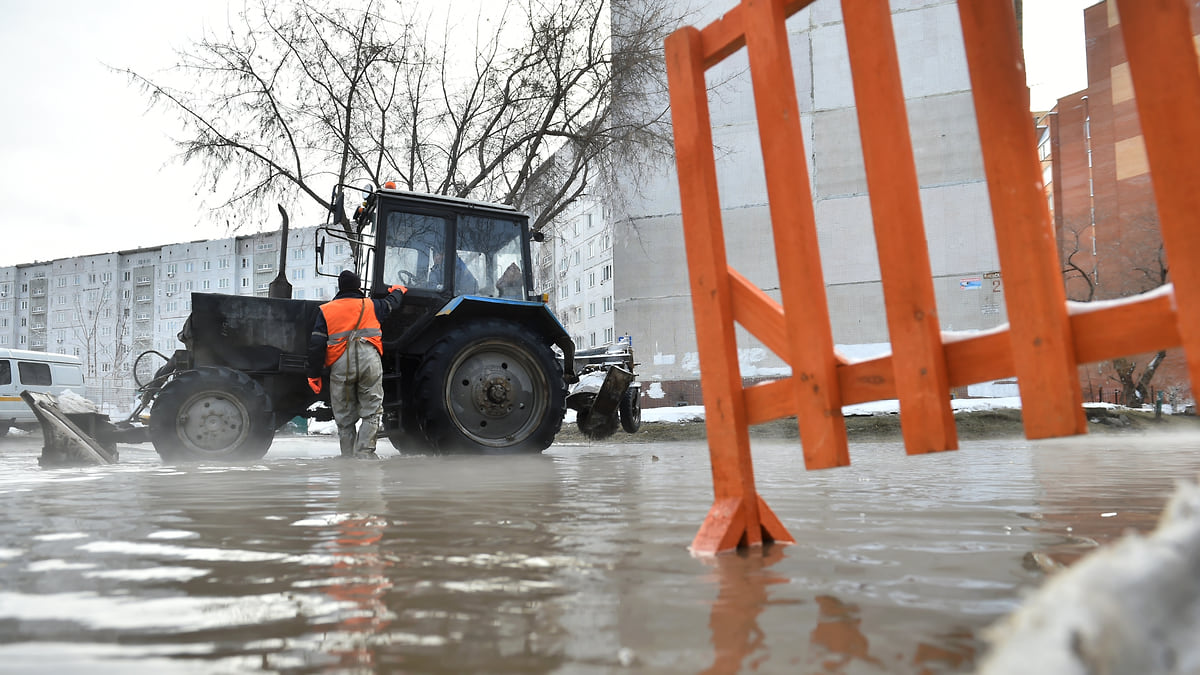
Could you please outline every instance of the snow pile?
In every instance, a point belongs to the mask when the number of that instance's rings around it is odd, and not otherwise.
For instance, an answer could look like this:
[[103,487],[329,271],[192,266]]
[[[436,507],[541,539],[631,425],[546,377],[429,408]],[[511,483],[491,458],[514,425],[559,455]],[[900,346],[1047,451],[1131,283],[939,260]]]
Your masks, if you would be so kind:
[[1147,537],[1131,533],[1113,545],[1102,548],[1052,578],[1011,615],[992,628],[988,637],[994,647],[979,672],[989,674],[1040,672],[1068,675],[1091,673],[1200,673],[1200,538],[1200,487],[1194,484],[1181,485],[1164,510],[1157,529]]
[[307,426],[307,433],[310,435],[315,435],[332,436],[337,434],[337,429],[336,424],[333,420],[323,421],[309,420]]
[[69,389],[64,391],[56,397],[58,408],[64,413],[68,414],[99,413],[99,408],[97,404]]

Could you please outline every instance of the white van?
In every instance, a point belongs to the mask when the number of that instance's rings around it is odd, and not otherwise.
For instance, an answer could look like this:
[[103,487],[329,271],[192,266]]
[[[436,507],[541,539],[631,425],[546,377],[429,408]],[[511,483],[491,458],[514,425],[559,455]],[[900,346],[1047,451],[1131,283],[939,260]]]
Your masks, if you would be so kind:
[[0,349],[0,437],[6,436],[10,427],[35,429],[39,427],[36,417],[20,396],[23,390],[59,395],[68,389],[82,396],[84,392],[83,370],[80,358],[69,355],[10,349]]

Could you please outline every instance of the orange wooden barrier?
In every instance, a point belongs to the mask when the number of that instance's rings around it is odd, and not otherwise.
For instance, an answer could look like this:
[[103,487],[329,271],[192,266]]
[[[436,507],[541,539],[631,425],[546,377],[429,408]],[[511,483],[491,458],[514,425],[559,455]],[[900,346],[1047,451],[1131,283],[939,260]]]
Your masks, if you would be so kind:
[[[899,398],[904,442],[909,455],[957,448],[949,388],[1016,375],[1019,383],[1026,437],[1043,438],[1086,433],[1077,364],[1183,345],[1192,381],[1200,383],[1200,264],[1200,230],[1192,226],[1200,208],[1200,122],[1200,84],[1186,0],[1117,0],[1167,249],[1176,286],[1118,303],[1069,311],[1036,152],[1017,26],[1010,0],[958,0],[1010,322],[1008,330],[943,342],[937,312],[888,0],[841,0],[892,349],[889,356],[851,364],[840,360],[834,350],[785,20],[814,0],[743,0],[704,29],[682,28],[667,38],[666,53],[680,192],[714,484],[714,504],[691,546],[695,554],[711,554],[766,542],[791,543],[792,537],[756,491],[747,426],[796,415],[807,469],[847,465],[850,460],[842,406],[872,400]],[[776,302],[727,264],[705,79],[706,70],[744,47],[749,58],[780,281],[781,302]],[[738,366],[735,321],[792,366],[792,377],[744,387]]]

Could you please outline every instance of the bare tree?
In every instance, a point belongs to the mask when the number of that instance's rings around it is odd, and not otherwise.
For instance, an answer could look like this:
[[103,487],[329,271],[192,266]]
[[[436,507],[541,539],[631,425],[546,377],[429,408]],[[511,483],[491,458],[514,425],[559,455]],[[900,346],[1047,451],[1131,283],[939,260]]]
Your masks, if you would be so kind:
[[[1153,232],[1156,236],[1148,241],[1158,241],[1154,257],[1147,256],[1144,250],[1135,250],[1134,257],[1127,258],[1128,267],[1119,287],[1124,289],[1122,295],[1131,295],[1158,287],[1169,281],[1169,271],[1161,238],[1157,237],[1158,223],[1156,216],[1151,215],[1133,219],[1130,223],[1142,232]],[[1112,359],[1113,375],[1108,375],[1109,379],[1119,384],[1122,405],[1137,407],[1150,402],[1150,382],[1167,356],[1167,352],[1161,349],[1142,364],[1139,358],[1129,356]],[[1082,279],[1088,291],[1082,301],[1089,302],[1095,299],[1097,292],[1095,279],[1075,261],[1075,257],[1080,251],[1080,232],[1087,226],[1080,228],[1064,227],[1074,239],[1070,252],[1064,244],[1063,251],[1065,255],[1063,270],[1064,279],[1070,293],[1071,282],[1076,279]],[[1141,374],[1136,372],[1142,366]]]
[[[497,15],[477,18],[475,41],[465,40],[461,26],[444,25],[440,45],[430,38],[432,27],[407,15],[400,0],[373,0],[353,8],[330,8],[318,0],[256,1],[247,6],[229,35],[208,35],[180,53],[180,62],[160,78],[122,70],[154,103],[178,114],[181,124],[180,159],[202,164],[204,185],[220,195],[214,211],[261,222],[271,202],[299,199],[330,209],[333,185],[394,180],[407,189],[510,204],[533,213],[539,229],[605,176],[609,158],[646,160],[669,152],[670,143],[663,99],[662,40],[677,23],[668,0],[585,0],[569,3],[532,0],[509,4]],[[453,59],[464,48],[474,55],[464,66]],[[337,214],[348,233],[352,226],[345,214]]]
[[1089,302],[1095,299],[1095,285],[1092,278],[1086,270],[1082,269],[1075,260],[1075,256],[1080,253],[1080,228],[1068,229],[1073,238],[1073,248],[1065,255],[1063,275],[1068,288],[1068,299],[1076,299],[1070,297],[1070,282],[1075,279],[1081,279],[1086,285],[1087,291],[1086,296],[1078,301]]

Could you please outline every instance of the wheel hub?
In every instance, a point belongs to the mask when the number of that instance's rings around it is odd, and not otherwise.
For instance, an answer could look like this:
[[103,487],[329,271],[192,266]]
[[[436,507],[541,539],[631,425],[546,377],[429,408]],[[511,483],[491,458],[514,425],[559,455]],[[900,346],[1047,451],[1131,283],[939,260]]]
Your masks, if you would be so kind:
[[510,378],[503,373],[493,372],[481,373],[477,380],[477,386],[473,388],[472,397],[478,411],[490,417],[503,417],[511,411],[511,402],[513,398],[513,385]]
[[197,450],[213,452],[223,450],[236,444],[245,435],[245,413],[236,402],[224,397],[210,395],[199,397],[183,407],[177,425],[184,440]]

